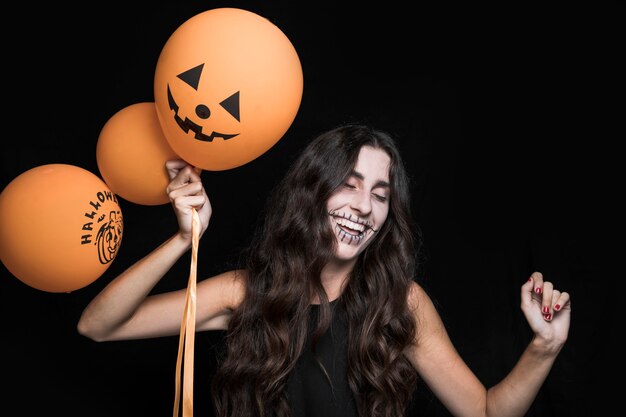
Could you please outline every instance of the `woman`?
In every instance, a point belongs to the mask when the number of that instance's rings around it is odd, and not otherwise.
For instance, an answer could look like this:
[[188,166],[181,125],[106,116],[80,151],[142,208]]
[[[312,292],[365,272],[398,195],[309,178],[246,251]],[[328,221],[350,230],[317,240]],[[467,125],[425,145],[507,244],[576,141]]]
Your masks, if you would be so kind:
[[[397,148],[389,134],[359,125],[347,125],[325,132],[309,144],[267,201],[265,220],[254,237],[241,268],[197,282],[196,331],[226,329],[228,351],[215,376],[212,386],[216,408],[219,416],[283,416],[290,415],[401,416],[407,408],[418,377],[424,380],[450,412],[457,416],[522,416],[527,411],[567,338],[570,318],[569,294],[557,290],[536,271],[521,287],[521,308],[535,336],[511,372],[499,383],[487,390],[458,355],[430,298],[415,281],[416,255],[415,229],[410,219],[408,180]],[[78,332],[97,341],[144,338],[179,334],[186,290],[149,295],[155,285],[191,246],[192,208],[197,209],[203,234],[211,218],[211,205],[197,173],[183,161],[168,161],[167,168],[171,181],[167,190],[178,219],[179,232],[112,281],[85,309],[78,325]]]

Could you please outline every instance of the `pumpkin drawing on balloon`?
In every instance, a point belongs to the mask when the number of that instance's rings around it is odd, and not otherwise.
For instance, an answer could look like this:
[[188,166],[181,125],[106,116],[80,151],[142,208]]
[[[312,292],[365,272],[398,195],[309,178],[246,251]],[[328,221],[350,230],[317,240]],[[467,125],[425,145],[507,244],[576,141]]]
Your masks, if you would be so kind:
[[283,32],[269,20],[249,11],[232,8],[219,8],[201,13],[184,22],[169,38],[160,54],[155,71],[154,90],[158,119],[169,145],[183,159],[199,168],[214,171],[235,168],[251,161],[270,149],[285,133],[295,118],[302,98],[303,78],[300,60],[292,44]]
[[105,264],[110,262],[114,259],[120,245],[123,232],[123,220],[119,212],[114,211],[110,211],[107,220],[99,229],[96,236],[96,243],[98,247],[98,254],[100,263]]

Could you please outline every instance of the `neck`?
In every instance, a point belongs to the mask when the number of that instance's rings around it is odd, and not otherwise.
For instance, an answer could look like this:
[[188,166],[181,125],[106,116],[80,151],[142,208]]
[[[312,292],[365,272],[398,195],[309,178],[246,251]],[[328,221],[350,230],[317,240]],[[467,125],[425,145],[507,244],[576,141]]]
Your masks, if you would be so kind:
[[[329,301],[332,301],[340,297],[348,281],[348,277],[354,266],[355,262],[356,261],[352,260],[349,262],[335,262],[327,264],[322,271],[320,279]],[[318,304],[321,302],[317,296],[314,296],[313,301],[314,304]]]

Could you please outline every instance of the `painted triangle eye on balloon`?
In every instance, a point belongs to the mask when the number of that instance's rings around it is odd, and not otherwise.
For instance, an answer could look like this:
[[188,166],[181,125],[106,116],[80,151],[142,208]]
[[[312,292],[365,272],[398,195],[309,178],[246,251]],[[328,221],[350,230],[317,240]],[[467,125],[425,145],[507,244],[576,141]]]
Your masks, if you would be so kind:
[[[200,81],[204,64],[200,64],[176,76],[197,91]],[[221,106],[238,121],[240,121],[240,92],[238,91],[227,98],[220,102]]]
[[201,64],[188,70],[178,75],[177,77],[196,90],[198,89],[200,79],[204,65],[205,64]]

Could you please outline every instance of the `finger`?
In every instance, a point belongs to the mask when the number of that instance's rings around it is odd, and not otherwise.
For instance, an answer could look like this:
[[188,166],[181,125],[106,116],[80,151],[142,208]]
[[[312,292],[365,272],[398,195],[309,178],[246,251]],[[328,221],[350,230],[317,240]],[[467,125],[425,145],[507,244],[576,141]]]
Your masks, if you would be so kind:
[[186,165],[178,171],[175,176],[168,185],[166,191],[168,194],[172,191],[180,188],[185,186],[190,183],[196,182],[201,183],[201,179],[198,173],[190,165]]
[[542,297],[541,305],[541,309],[543,316],[546,321],[550,321],[553,317],[552,304],[554,288],[552,283],[544,280],[543,284]]
[[168,197],[173,201],[181,197],[192,196],[197,196],[199,195],[204,197],[206,194],[203,189],[203,186],[201,182],[192,182],[183,185],[178,188],[170,189],[169,188]]
[[540,296],[543,292],[543,277],[542,273],[538,272],[534,272],[531,276],[533,280],[533,290],[535,294]]
[[194,195],[192,196],[187,196],[178,198],[174,201],[174,205],[179,208],[184,209],[190,207],[192,207],[198,210],[206,203],[206,199],[201,195]]
[[166,161],[165,166],[168,176],[170,181],[173,180],[178,173],[181,169],[188,165],[184,160],[180,159],[173,159],[175,160],[170,160]]
[[[553,289],[552,293],[552,297],[551,301],[548,301],[551,307],[550,307],[553,318],[557,310],[554,308],[558,303],[561,293],[561,291],[554,289]],[[561,307],[559,304],[559,308]]]
[[521,299],[523,304],[531,305],[533,294],[533,280],[532,276],[522,285],[521,290]]
[[556,299],[554,303],[553,309],[558,312],[564,309],[571,309],[571,302],[569,293],[565,292],[561,292],[559,295]]

